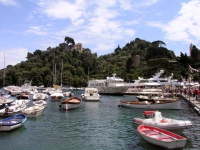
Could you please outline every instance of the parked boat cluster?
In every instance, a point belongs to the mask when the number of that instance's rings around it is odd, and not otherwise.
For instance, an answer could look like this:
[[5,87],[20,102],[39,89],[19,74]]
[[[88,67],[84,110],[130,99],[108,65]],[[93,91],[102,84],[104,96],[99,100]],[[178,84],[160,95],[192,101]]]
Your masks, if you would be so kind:
[[[114,76],[99,80],[95,79],[88,82],[88,87],[85,88],[80,98],[70,90],[63,92],[63,90],[59,88],[50,88],[26,86],[26,89],[13,86],[4,87],[4,92],[1,93],[0,105],[1,107],[0,112],[0,116],[4,117],[8,117],[0,122],[0,131],[5,131],[12,130],[22,125],[26,121],[28,117],[38,117],[45,111],[45,107],[47,107],[47,99],[49,98],[51,102],[59,101],[60,102],[58,107],[65,110],[78,109],[81,105],[82,101],[100,101],[100,99],[103,94],[120,95],[131,94],[136,95],[137,100],[129,100],[123,99],[119,100],[119,106],[127,107],[135,109],[144,109],[144,118],[133,118],[133,123],[138,125],[138,133],[147,141],[154,144],[171,149],[174,148],[184,147],[186,143],[187,138],[178,135],[178,133],[182,133],[183,130],[193,126],[192,122],[188,120],[178,120],[163,117],[161,112],[157,110],[164,109],[175,109],[179,110],[181,107],[181,100],[183,99],[181,94],[182,89],[188,89],[176,80],[171,79],[173,75],[165,79],[160,77],[163,72],[162,70],[153,77],[154,78],[146,79],[140,78],[133,83],[124,83],[123,79],[116,77],[116,73],[112,75]],[[15,124],[14,122],[14,118],[21,118]],[[9,94],[16,97],[15,99],[10,99]],[[178,88],[178,91],[174,90]],[[30,101],[32,104],[30,107]]]

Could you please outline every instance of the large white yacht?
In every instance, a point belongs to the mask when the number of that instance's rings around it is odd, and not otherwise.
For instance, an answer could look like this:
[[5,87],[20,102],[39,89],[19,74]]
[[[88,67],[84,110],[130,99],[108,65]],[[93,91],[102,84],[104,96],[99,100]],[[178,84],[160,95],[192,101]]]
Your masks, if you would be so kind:
[[92,88],[96,88],[98,89],[100,94],[106,94],[121,95],[125,94],[125,93],[128,89],[128,87],[124,85],[124,80],[119,77],[118,76],[117,78],[115,73],[111,75],[113,75],[113,77],[108,77],[105,79],[98,79],[90,80],[88,83],[88,87]]
[[127,84],[125,85],[129,87],[126,93],[127,94],[132,94],[134,93],[139,94],[147,92],[162,92],[161,88],[159,88],[165,86],[170,86],[174,87],[178,86],[182,86],[181,82],[175,79],[172,79],[173,75],[173,72],[170,77],[161,78],[161,76],[164,72],[164,70],[160,70],[159,72],[152,76],[154,77],[145,79],[140,77],[132,83],[125,83]]

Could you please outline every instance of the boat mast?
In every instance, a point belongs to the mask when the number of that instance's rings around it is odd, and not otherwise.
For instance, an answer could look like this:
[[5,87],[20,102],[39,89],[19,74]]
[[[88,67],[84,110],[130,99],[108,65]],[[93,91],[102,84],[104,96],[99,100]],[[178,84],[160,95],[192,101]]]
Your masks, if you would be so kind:
[[3,87],[5,87],[5,51],[4,53],[4,69],[3,82]]
[[56,83],[56,62],[55,64],[55,73],[54,82],[54,86]]
[[63,67],[63,60],[62,58],[62,62],[61,75],[61,88],[62,86],[62,79]]

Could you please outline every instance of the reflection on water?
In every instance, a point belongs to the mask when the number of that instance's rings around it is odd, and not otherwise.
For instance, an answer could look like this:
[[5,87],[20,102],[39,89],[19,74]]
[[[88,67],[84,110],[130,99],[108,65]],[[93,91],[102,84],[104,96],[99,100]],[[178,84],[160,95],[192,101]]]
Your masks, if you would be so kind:
[[[118,107],[120,99],[135,100],[135,96],[130,95],[120,96],[102,95],[99,102],[93,102],[83,101],[79,109],[66,111],[59,108],[59,102],[51,102],[49,99],[43,115],[36,118],[29,118],[22,127],[11,132],[1,132],[0,135],[1,140],[0,141],[1,149],[9,150],[14,149],[27,150],[43,149],[41,150],[74,149],[80,150],[91,149],[99,149],[103,150],[122,149],[157,150],[162,148],[151,144],[142,139],[137,131],[137,126],[132,123],[133,117],[143,117],[143,111],[145,110],[129,108],[122,107]],[[200,147],[199,142],[200,124],[199,126],[200,118],[186,102],[182,101],[181,110],[161,110],[163,117],[185,120],[191,120],[195,126],[185,130],[181,135],[188,139],[186,145],[183,149],[192,149]],[[76,91],[76,95],[80,97],[80,94],[85,91]]]

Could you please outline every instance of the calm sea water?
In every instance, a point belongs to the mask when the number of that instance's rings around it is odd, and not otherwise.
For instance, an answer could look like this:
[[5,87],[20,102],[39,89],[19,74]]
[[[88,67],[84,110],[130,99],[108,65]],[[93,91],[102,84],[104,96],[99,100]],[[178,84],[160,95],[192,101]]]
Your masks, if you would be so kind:
[[[132,123],[133,117],[143,117],[143,111],[145,110],[129,108],[122,107],[118,107],[119,103],[119,99],[136,99],[135,96],[129,95],[121,96],[101,95],[101,100],[98,102],[83,102],[80,108],[74,110],[66,111],[59,109],[59,102],[51,102],[49,99],[43,115],[37,118],[27,119],[23,126],[10,132],[0,132],[0,150],[76,150],[151,150],[159,150],[163,148],[150,144],[141,138],[137,131],[137,126]],[[199,129],[200,116],[191,108],[188,105],[185,101],[182,101],[181,110],[161,110],[164,117],[168,117],[176,119],[189,120],[193,122],[194,126],[185,130],[181,135],[187,138],[186,146],[182,149],[199,149],[200,147],[199,140],[200,142],[200,127]],[[84,92],[82,91],[76,91],[78,96]]]

